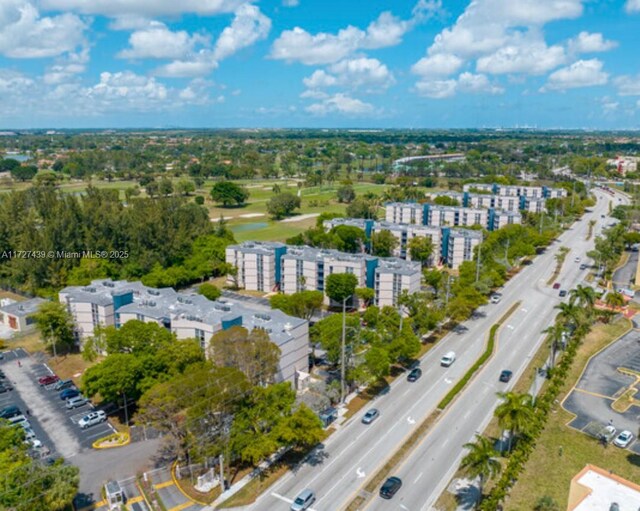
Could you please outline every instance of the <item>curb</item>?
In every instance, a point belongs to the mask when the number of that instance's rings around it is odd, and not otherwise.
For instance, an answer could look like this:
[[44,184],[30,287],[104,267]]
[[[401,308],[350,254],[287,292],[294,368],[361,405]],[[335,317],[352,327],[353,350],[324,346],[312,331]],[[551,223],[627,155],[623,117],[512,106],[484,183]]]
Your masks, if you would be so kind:
[[172,479],[175,485],[182,494],[188,501],[204,506],[208,506],[211,504],[204,502],[200,501],[193,498],[184,491],[178,481],[175,475],[175,469],[177,465],[177,460],[171,466],[170,470]]
[[[97,440],[91,445],[95,449],[107,449],[121,447],[127,445],[131,442],[130,436],[128,432],[118,432]],[[107,441],[118,437],[123,439],[120,443],[108,445],[101,445],[102,443]]]

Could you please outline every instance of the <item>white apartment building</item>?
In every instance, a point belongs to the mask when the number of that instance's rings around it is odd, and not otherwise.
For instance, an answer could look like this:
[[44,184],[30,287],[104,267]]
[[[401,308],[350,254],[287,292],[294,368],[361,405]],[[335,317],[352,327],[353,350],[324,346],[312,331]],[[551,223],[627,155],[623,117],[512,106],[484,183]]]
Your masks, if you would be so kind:
[[482,232],[464,229],[448,229],[443,232],[444,245],[443,250],[446,250],[446,254],[443,254],[447,265],[454,269],[458,268],[462,262],[472,260],[474,248],[482,241]]
[[425,211],[425,219],[424,224],[426,225],[438,227],[449,226],[454,226],[458,225],[461,207],[446,206],[428,205]]
[[500,206],[496,206],[496,202],[497,196],[493,195],[485,194],[476,194],[465,192],[464,194],[465,200],[463,201],[463,205],[474,208],[485,208],[487,209]]
[[489,227],[489,212],[487,209],[467,208],[460,208],[459,215],[459,220],[456,225],[468,227],[475,225],[479,225],[485,228]]
[[539,199],[524,198],[521,203],[521,210],[523,210],[532,213],[540,213],[546,210],[546,200],[538,198]]
[[516,197],[523,197],[535,199],[540,198],[562,198],[568,195],[567,190],[563,188],[555,188],[543,186],[508,185],[477,183],[468,183],[463,186],[463,191],[468,192],[476,190],[479,191],[489,192],[496,195]]
[[278,288],[280,281],[280,270],[279,261],[281,256],[286,250],[286,245],[276,242],[245,242],[238,245],[231,245],[226,248],[225,261],[238,269],[236,276],[228,276],[227,280],[229,284],[235,284],[247,290],[270,292]]
[[494,201],[495,208],[506,211],[516,212],[520,210],[524,201],[520,197],[508,196],[503,196],[497,195],[492,197],[496,198]]
[[395,203],[387,203],[385,206],[385,221],[392,223],[417,224],[425,224],[425,204],[411,203],[397,202]]
[[387,306],[396,306],[400,295],[404,290],[411,294],[420,291],[421,281],[421,265],[417,262],[405,261],[401,259],[393,258],[387,258],[385,259],[380,259],[378,265],[375,269],[375,305],[380,307]]
[[325,278],[334,273],[352,273],[358,278],[358,287],[373,287],[373,270],[377,262],[378,258],[364,254],[352,254],[344,253],[334,250],[319,249],[308,247],[288,247],[287,253],[281,257],[282,273],[281,291],[287,294],[291,294],[305,290],[316,290],[325,292]]
[[177,292],[171,288],[156,289],[145,286],[139,282],[95,280],[88,286],[71,286],[63,289],[59,294],[60,302],[66,304],[76,324],[76,332],[80,341],[90,337],[98,324],[118,327],[132,319],[147,322],[155,322],[171,331],[179,339],[197,338],[204,350],[216,332],[240,325],[250,331],[254,328],[264,329],[281,351],[278,380],[295,383],[299,372],[308,370],[308,356],[309,350],[308,321],[289,316],[280,311],[253,305],[250,307],[232,300],[222,299],[211,301],[200,295]]
[[510,211],[492,210],[491,220],[492,226],[492,230],[497,230],[508,225],[517,224],[522,224],[522,215],[518,212]]

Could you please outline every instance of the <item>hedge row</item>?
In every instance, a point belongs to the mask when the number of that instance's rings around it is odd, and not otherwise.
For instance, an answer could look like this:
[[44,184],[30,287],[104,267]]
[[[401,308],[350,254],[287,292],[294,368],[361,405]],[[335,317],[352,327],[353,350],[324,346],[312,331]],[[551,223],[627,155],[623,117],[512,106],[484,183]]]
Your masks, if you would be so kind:
[[495,343],[495,337],[498,329],[505,320],[512,314],[515,309],[519,307],[520,303],[519,301],[512,306],[498,322],[491,327],[488,342],[485,350],[473,365],[462,378],[458,381],[441,401],[438,405],[438,410],[444,410],[461,391],[480,368],[493,354]]
[[479,509],[483,511],[494,511],[501,508],[501,503],[509,494],[510,489],[517,481],[530,455],[534,451],[536,443],[546,424],[550,410],[565,383],[582,337],[582,335],[571,340],[560,363],[554,370],[546,390],[535,402],[534,419],[530,431],[519,439],[508,460],[506,467],[502,472],[500,479],[481,503]]

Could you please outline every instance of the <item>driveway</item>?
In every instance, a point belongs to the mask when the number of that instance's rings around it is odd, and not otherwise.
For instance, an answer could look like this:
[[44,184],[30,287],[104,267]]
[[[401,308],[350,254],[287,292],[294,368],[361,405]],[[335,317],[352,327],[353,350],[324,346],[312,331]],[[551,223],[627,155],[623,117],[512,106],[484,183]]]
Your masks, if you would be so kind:
[[[577,416],[568,424],[574,428],[584,432],[598,424],[605,425],[612,421],[613,425],[618,431],[625,430],[630,430],[634,435],[638,435],[638,425],[640,418],[640,407],[632,405],[625,413],[616,412],[611,407],[616,398],[636,382],[634,377],[620,373],[617,368],[625,368],[640,372],[640,331],[633,330],[592,358],[573,391],[567,396],[562,405],[566,410]],[[640,443],[636,441],[629,448],[640,455]]]
[[626,264],[621,268],[615,271],[613,275],[613,285],[615,289],[624,288],[631,288],[634,284],[638,262],[639,252],[630,251],[630,256]]

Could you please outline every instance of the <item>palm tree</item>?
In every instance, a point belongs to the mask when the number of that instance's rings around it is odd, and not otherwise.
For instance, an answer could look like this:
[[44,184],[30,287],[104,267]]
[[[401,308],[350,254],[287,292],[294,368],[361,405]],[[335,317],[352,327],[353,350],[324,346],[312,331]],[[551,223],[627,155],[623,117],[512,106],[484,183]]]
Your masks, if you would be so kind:
[[556,353],[560,344],[562,343],[565,333],[565,329],[563,323],[558,322],[553,325],[542,331],[542,333],[548,334],[551,339],[551,368],[555,367],[555,363]]
[[618,292],[611,292],[606,295],[605,301],[608,306],[613,308],[618,307],[624,306],[625,302],[624,298],[622,294]]
[[508,450],[511,451],[513,437],[528,430],[533,419],[534,413],[532,396],[528,394],[518,394],[514,392],[500,392],[496,394],[504,401],[495,409],[495,416],[498,418],[500,426],[510,432]]
[[570,303],[575,304],[577,303],[577,305],[584,308],[591,309],[595,303],[597,295],[594,289],[589,286],[578,285],[576,288],[570,291]]
[[477,435],[475,442],[465,444],[464,447],[469,451],[461,462],[461,467],[470,477],[479,477],[480,483],[479,482],[480,497],[481,499],[484,483],[488,480],[492,479],[500,472],[502,467],[497,458],[499,454],[495,449],[491,440],[481,435]]
[[570,303],[562,302],[555,307],[555,308],[559,310],[558,318],[566,325],[572,325],[577,327],[583,317],[583,310],[578,305]]

